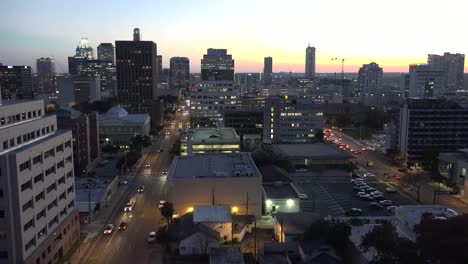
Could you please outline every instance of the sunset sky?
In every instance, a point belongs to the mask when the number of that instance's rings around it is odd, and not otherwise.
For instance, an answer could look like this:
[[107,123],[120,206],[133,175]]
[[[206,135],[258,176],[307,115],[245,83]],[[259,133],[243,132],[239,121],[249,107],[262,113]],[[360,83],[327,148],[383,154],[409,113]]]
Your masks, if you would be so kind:
[[190,57],[192,73],[200,71],[200,60],[208,48],[225,48],[234,56],[236,72],[257,72],[263,70],[263,57],[272,56],[274,72],[285,71],[304,72],[305,50],[309,42],[317,49],[317,72],[333,72],[341,70],[341,61],[332,61],[331,58],[346,58],[345,71],[356,72],[361,64],[375,62],[381,65],[386,72],[406,72],[409,64],[426,62],[428,53],[441,54],[445,52],[468,54],[468,36],[465,17],[468,9],[468,1],[464,0],[293,0],[286,1],[272,0],[164,0],[93,0],[1,0],[0,7],[0,62],[6,65],[33,65],[37,57],[54,57],[57,62],[57,72],[67,72],[67,56],[72,56],[81,37],[87,36],[94,49],[102,42],[113,42],[117,40],[131,40],[134,27],[140,27],[143,40],[154,40],[158,46],[158,54],[163,55],[163,67],[169,67],[169,58],[175,56]]

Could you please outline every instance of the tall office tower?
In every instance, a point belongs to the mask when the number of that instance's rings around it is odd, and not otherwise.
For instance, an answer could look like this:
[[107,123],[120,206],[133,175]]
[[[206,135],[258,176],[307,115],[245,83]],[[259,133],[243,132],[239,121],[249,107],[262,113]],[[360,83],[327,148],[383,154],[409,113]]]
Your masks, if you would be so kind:
[[115,97],[117,93],[116,88],[116,67],[114,63],[106,61],[96,60],[91,60],[80,58],[73,57],[69,57],[69,73],[73,75],[77,75],[83,77],[95,77],[99,80],[100,84],[101,94],[103,98]]
[[112,43],[101,43],[97,48],[97,52],[98,60],[108,62],[115,63],[114,55],[115,49]]
[[243,96],[250,94],[254,94],[258,92],[260,90],[262,82],[262,73],[235,73],[234,79],[235,78],[234,82],[236,86],[239,90],[240,91],[240,95]]
[[42,100],[20,102],[4,101],[0,108],[0,166],[1,170],[0,185],[1,195],[0,214],[0,233],[2,238],[0,244],[0,263],[51,263],[66,255],[69,250],[80,237],[79,222],[79,213],[75,203],[74,175],[73,164],[73,143],[71,131],[65,131],[57,130],[56,115],[45,115],[44,104]]
[[427,64],[414,64],[410,65],[409,72],[410,77],[409,84],[409,97],[438,97],[442,96],[446,94],[445,79],[445,75],[442,69],[435,68]]
[[40,76],[45,76],[54,75],[55,73],[55,60],[50,58],[43,58],[43,57],[36,60],[37,74]]
[[32,91],[32,72],[30,66],[0,66],[0,80],[1,96],[4,100],[21,99],[32,99],[33,96]]
[[168,80],[164,80],[159,77],[163,77],[162,76],[163,74],[162,59],[163,61],[162,55],[157,55],[157,70],[158,78],[159,78],[158,81],[161,82],[167,81]]
[[224,81],[234,81],[234,60],[232,59],[232,55],[228,54],[226,49],[215,49],[209,48],[207,54],[203,55],[203,59],[201,61],[201,73],[203,81],[215,81],[219,80]]
[[403,74],[401,75],[399,85],[400,91],[402,95],[405,99],[409,97],[410,77],[409,73],[407,74]]
[[40,58],[36,60],[37,76],[35,76],[34,87],[34,91],[41,93],[52,93],[56,92],[57,84],[56,86],[55,65],[55,60],[50,58]]
[[201,72],[202,80],[196,83],[191,89],[191,117],[192,127],[204,126],[213,127],[223,126],[223,120],[224,110],[236,109],[237,100],[240,94],[234,85],[234,61],[231,54],[227,54],[227,49],[212,49],[210,48],[201,61]]
[[273,75],[272,76],[273,70],[273,64],[272,57],[265,57],[264,60],[264,68],[263,72],[264,84],[267,85],[271,84]]
[[58,97],[57,102],[63,106],[68,105],[72,105],[78,103],[92,102],[101,100],[100,84],[99,77],[90,76],[72,75],[67,76],[62,76],[58,77],[57,83],[58,89]]
[[315,58],[315,54],[316,50],[315,47],[310,47],[310,44],[306,49],[305,69],[305,77],[308,78],[315,78],[315,63],[316,59]]
[[383,69],[376,63],[373,62],[369,64],[365,64],[359,69],[358,78],[358,82],[360,93],[360,101],[365,104],[370,105],[379,105],[382,101],[382,96],[385,96],[382,90]]
[[464,64],[465,58],[464,54],[452,54],[447,52],[442,55],[438,55],[428,54],[428,64],[435,68],[440,69],[444,71],[445,78],[444,82],[448,93],[455,93],[456,91],[460,91],[464,90]]
[[94,52],[92,47],[91,47],[87,38],[83,37],[80,42],[76,49],[75,57],[85,58],[90,60],[94,59]]
[[134,28],[133,35],[133,41],[141,41],[141,37],[140,30],[139,28]]
[[157,73],[157,45],[152,41],[116,41],[116,61],[118,101],[130,114],[139,113],[146,113],[150,114],[152,122],[157,122],[158,118],[158,113],[157,108],[158,104],[157,100],[158,96],[157,82],[158,78]]
[[170,88],[175,89],[188,89],[190,84],[190,72],[189,59],[185,57],[172,57],[170,60],[170,73],[169,82]]
[[287,96],[283,97],[276,96],[278,97],[269,97],[265,104],[263,122],[263,142],[268,144],[273,143],[305,143],[317,141],[316,136],[317,131],[323,128],[324,123],[322,111],[319,104],[314,104],[312,100],[308,98],[292,98]]
[[468,113],[468,109],[465,108],[452,101],[447,100],[443,98],[409,98],[400,109],[400,116],[398,129],[399,133],[398,146],[401,153],[405,154],[408,166],[419,165],[427,163],[426,154],[433,155],[433,151],[441,152],[454,151],[458,149],[466,149],[468,146],[468,126],[466,122]]

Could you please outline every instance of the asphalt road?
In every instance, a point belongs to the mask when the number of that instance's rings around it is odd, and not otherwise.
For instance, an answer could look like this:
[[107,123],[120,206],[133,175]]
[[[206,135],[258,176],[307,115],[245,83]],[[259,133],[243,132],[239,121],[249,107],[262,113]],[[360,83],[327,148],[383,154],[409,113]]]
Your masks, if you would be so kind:
[[[181,134],[176,129],[170,128],[165,128],[158,139],[153,145],[151,149],[135,177],[128,181],[129,186],[126,198],[121,206],[112,214],[110,223],[115,225],[114,232],[110,235],[104,235],[100,233],[94,246],[90,251],[82,263],[90,263],[94,264],[109,263],[136,263],[140,264],[151,263],[162,263],[162,250],[160,246],[156,244],[148,244],[146,239],[149,232],[153,231],[157,231],[161,218],[160,212],[158,206],[159,200],[166,198],[166,176],[162,175],[162,171],[169,168],[172,161],[170,151],[174,143]],[[136,197],[136,203],[132,212],[123,212],[123,206],[132,197]],[[128,222],[128,229],[120,232],[117,228],[122,221]],[[145,186],[144,193],[137,193],[138,186]],[[180,120],[186,120],[186,117],[176,115],[176,123]],[[145,163],[150,163],[150,168],[146,168]],[[156,151],[161,148],[165,150],[160,153]],[[165,131],[169,131],[169,135],[165,135]]]

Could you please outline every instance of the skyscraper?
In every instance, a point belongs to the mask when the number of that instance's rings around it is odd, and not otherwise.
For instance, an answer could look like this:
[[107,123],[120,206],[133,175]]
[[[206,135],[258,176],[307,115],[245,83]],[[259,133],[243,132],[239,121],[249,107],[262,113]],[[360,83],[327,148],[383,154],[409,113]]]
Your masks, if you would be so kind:
[[133,35],[133,41],[140,41],[141,39],[140,29],[138,28],[134,28]]
[[80,237],[79,222],[79,213],[75,203],[75,197],[73,161],[73,143],[71,131],[57,130],[57,123],[55,115],[45,115],[44,102],[40,100],[18,102],[4,101],[0,108],[1,121],[0,127],[0,158],[1,178],[0,182],[1,198],[1,233],[2,241],[0,245],[1,263],[51,263],[67,254],[67,252]]
[[51,93],[55,92],[57,87],[56,83],[55,70],[55,60],[50,58],[40,58],[36,60],[37,74],[35,78],[34,84],[34,90],[41,93]]
[[265,57],[264,60],[264,68],[263,72],[264,84],[268,85],[271,84],[272,80],[273,64],[272,57]]
[[107,62],[115,63],[114,54],[115,49],[112,43],[101,43],[97,48],[98,61],[99,60]]
[[438,97],[442,96],[446,94],[445,77],[444,71],[441,69],[433,67],[427,64],[414,64],[410,65],[409,74],[410,74],[409,87],[409,97],[416,97],[423,98],[434,97]]
[[315,47],[310,47],[310,44],[306,49],[305,69],[305,77],[308,78],[315,78],[315,54],[316,50]]
[[158,96],[157,83],[157,45],[152,41],[141,41],[135,40],[133,41],[116,41],[116,61],[118,102],[130,113],[147,113],[151,115],[152,122],[158,121],[157,114],[157,101]]
[[438,55],[428,54],[428,63],[431,67],[445,71],[444,72],[444,83],[448,92],[451,93],[458,91],[464,90],[464,64],[465,58],[464,54],[452,54],[447,52],[442,55]]
[[185,57],[172,57],[170,60],[170,75],[169,84],[172,89],[188,89],[190,84],[190,72],[189,59]]
[[209,127],[223,126],[224,115],[224,110],[232,109],[236,109],[237,100],[239,97],[239,91],[234,85],[234,61],[231,54],[227,54],[227,49],[213,49],[209,48],[201,61],[201,72],[202,80],[196,83],[191,89],[191,121],[193,127],[202,126],[211,126]]
[[213,49],[211,48],[207,50],[207,54],[203,55],[203,59],[201,61],[201,70],[202,80],[207,81],[213,81],[217,80],[232,81],[234,80],[234,60],[232,59],[232,55],[228,54],[226,49]]
[[380,104],[382,100],[381,96],[386,96],[382,92],[382,86],[383,70],[377,63],[373,62],[369,64],[365,64],[359,69],[358,78],[358,82],[360,93],[360,99],[362,103],[370,105],[376,105]]
[[163,60],[162,55],[157,55],[157,67],[158,81],[161,82],[167,82],[167,80],[165,80],[162,78],[161,77],[163,76],[163,72],[162,61]]
[[17,99],[30,99],[33,97],[32,92],[32,72],[30,66],[0,66],[0,82],[1,96],[4,100]]
[[55,60],[50,58],[40,58],[36,60],[37,74],[40,76],[47,76],[55,74]]
[[89,59],[94,59],[94,51],[89,42],[87,38],[83,37],[78,45],[76,49],[75,57],[77,57]]

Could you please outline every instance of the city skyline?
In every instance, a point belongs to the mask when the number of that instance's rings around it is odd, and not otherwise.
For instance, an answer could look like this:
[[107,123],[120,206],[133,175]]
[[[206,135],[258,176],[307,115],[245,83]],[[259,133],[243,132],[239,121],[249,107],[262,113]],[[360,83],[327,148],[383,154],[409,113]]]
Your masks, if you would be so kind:
[[[356,72],[364,64],[376,62],[387,72],[408,72],[410,64],[427,62],[427,54],[442,54],[446,52],[467,54],[466,37],[458,32],[455,25],[463,23],[463,8],[452,9],[460,4],[455,0],[449,0],[446,5],[440,6],[437,1],[416,1],[409,3],[398,0],[382,8],[373,8],[373,2],[366,0],[357,2],[345,1],[320,1],[316,2],[296,0],[285,6],[279,1],[238,1],[234,4],[227,1],[205,1],[194,6],[188,1],[178,1],[174,4],[141,0],[131,4],[125,1],[103,2],[81,1],[79,5],[63,5],[54,0],[34,3],[6,0],[0,13],[6,22],[0,26],[0,40],[2,44],[0,62],[6,65],[33,65],[36,59],[42,57],[54,57],[57,64],[57,72],[67,72],[67,56],[72,56],[82,37],[87,37],[95,50],[100,43],[113,43],[117,40],[132,40],[132,29],[137,27],[141,29],[142,40],[150,40],[158,43],[158,54],[163,55],[163,67],[168,68],[170,57],[189,57],[192,72],[200,72],[200,61],[207,48],[227,48],[236,60],[236,72],[261,72],[263,68],[263,58],[267,56],[274,57],[274,72],[304,72],[304,50],[308,44],[316,48],[317,73],[341,71],[341,62],[330,58],[345,58],[345,72]],[[435,13],[450,14],[450,23],[443,20],[419,20],[422,14]],[[413,23],[418,24],[423,22],[426,26],[411,30]],[[437,31],[437,38],[429,37]],[[269,26],[260,28],[265,22]]]

